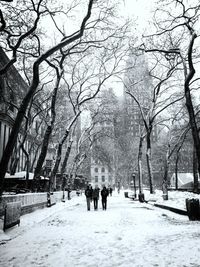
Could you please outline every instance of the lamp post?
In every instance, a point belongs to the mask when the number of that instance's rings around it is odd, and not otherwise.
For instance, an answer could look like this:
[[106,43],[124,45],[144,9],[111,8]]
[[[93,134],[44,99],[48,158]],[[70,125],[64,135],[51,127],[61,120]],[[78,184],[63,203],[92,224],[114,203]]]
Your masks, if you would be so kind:
[[64,174],[62,178],[63,179],[62,190],[63,188],[63,193],[62,202],[65,202],[65,190],[66,182],[67,178],[65,174]]
[[140,202],[144,202],[145,201],[145,197],[143,192],[142,179],[142,175],[141,178],[139,174],[139,191],[138,198]]
[[120,181],[118,180],[117,182],[118,194],[120,193]]
[[71,184],[72,183],[68,182],[67,193],[68,200],[72,199],[71,198],[70,196],[71,188]]

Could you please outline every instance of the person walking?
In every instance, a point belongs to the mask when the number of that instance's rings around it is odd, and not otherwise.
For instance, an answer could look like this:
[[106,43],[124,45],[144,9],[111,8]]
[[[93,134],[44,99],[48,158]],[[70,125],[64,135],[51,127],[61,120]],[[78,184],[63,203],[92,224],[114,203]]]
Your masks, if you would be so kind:
[[99,188],[96,186],[93,191],[92,193],[94,205],[94,210],[98,210],[98,206],[99,194]]
[[112,192],[113,190],[110,186],[109,190],[110,196],[112,196]]
[[103,210],[106,210],[107,208],[107,198],[109,194],[109,193],[108,189],[104,186],[102,190],[101,191],[102,202],[102,206]]
[[88,185],[85,191],[86,200],[87,206],[87,210],[90,211],[90,204],[92,196],[92,190]]
[[90,202],[94,201],[93,200],[93,189],[91,185],[89,185],[90,193],[91,197],[90,198]]

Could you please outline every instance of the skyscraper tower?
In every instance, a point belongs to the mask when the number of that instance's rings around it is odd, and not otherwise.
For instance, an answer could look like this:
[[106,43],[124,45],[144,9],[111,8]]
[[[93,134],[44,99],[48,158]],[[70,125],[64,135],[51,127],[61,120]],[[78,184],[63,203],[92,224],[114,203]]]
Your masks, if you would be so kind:
[[[150,108],[152,93],[152,83],[148,68],[148,64],[147,60],[143,54],[138,56],[136,55],[130,55],[129,59],[127,62],[127,66],[128,70],[125,76],[124,95],[124,103],[125,125],[126,131],[128,131],[133,138],[139,136],[141,129],[144,125],[141,113],[141,109],[145,117],[147,115]],[[156,129],[152,130],[156,132]],[[155,136],[155,133],[152,134]]]

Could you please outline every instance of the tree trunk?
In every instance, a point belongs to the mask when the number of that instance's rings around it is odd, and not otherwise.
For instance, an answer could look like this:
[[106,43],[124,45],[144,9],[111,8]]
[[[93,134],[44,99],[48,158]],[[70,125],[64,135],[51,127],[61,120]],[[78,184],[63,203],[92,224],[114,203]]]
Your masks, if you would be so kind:
[[143,176],[142,171],[142,155],[143,139],[144,139],[141,135],[140,137],[139,144],[138,159],[138,171],[139,187],[139,194],[142,194],[143,192],[143,187],[142,174]]
[[63,72],[62,70],[60,74],[58,68],[55,67],[57,76],[56,83],[53,92],[51,102],[51,120],[50,125],[47,126],[43,140],[41,151],[38,159],[34,174],[34,180],[36,185],[37,185],[40,179],[41,172],[44,161],[45,160],[48,148],[49,142],[54,125],[56,116],[56,113],[55,108],[59,86]]
[[10,169],[10,174],[13,175],[14,175],[17,169],[17,166],[19,161],[19,157],[18,157],[16,152],[15,151],[14,156],[11,162]]
[[71,150],[72,145],[73,141],[71,141],[69,145],[65,154],[65,155],[62,165],[61,170],[61,174],[62,180],[63,190],[66,188],[64,188],[66,184],[66,177],[64,177],[64,173],[66,169],[67,164]]
[[177,151],[175,165],[175,190],[178,190],[178,169],[179,155],[179,151]]
[[16,171],[17,165],[19,161],[18,153],[16,152],[18,152],[18,148],[17,145],[16,145],[13,151],[10,162],[10,167],[9,165],[10,170],[10,174],[13,175],[14,175]]
[[181,149],[186,136],[187,135],[185,135],[178,149],[177,150],[176,155],[175,170],[175,189],[178,190],[178,166],[180,151]]
[[7,143],[0,163],[0,195],[2,194],[4,187],[4,180],[5,174],[7,170],[8,164],[14,148],[17,141],[18,133],[19,133],[22,122],[26,113],[27,108],[32,97],[32,96],[36,89],[39,83],[39,67],[36,63],[36,65],[34,68],[34,77],[31,85],[29,90],[27,94],[24,98],[19,109],[15,120]]
[[76,177],[76,173],[77,174],[80,167],[84,161],[87,157],[86,153],[83,153],[80,158],[79,161],[75,163],[75,166],[74,177]]
[[168,200],[168,177],[169,165],[169,161],[170,147],[168,144],[168,147],[165,159],[164,169],[163,184],[162,183],[163,196],[164,200]]
[[198,192],[198,167],[197,156],[195,147],[193,145],[193,175],[194,179],[193,192],[196,193]]
[[61,177],[64,172],[65,172],[68,160],[71,150],[72,144],[73,143],[72,140],[67,148],[67,151],[66,151],[64,159],[62,164],[61,171]]
[[26,189],[28,189],[29,173],[30,169],[30,163],[29,156],[27,157],[26,166]]
[[55,188],[55,180],[56,174],[58,170],[60,163],[61,159],[62,149],[63,143],[59,143],[56,156],[56,160],[52,171],[51,170],[50,181],[49,185],[50,187],[50,192],[54,190]]
[[200,139],[197,126],[195,114],[191,96],[190,89],[190,83],[195,73],[195,70],[193,64],[192,57],[192,53],[193,49],[194,41],[197,37],[197,36],[194,32],[192,35],[192,38],[189,45],[188,53],[188,57],[189,71],[185,79],[184,90],[185,88],[185,93],[186,105],[189,116],[189,120],[192,132],[192,135],[196,152],[197,157],[198,169],[199,177],[200,175]]
[[55,190],[55,184],[56,174],[58,171],[59,166],[61,161],[62,152],[62,148],[65,141],[69,134],[69,130],[68,132],[67,130],[63,138],[59,144],[58,145],[56,157],[55,163],[52,172],[51,170],[50,180],[49,187],[50,185],[49,189],[51,192],[54,188]]
[[46,157],[47,152],[48,148],[49,140],[52,132],[52,128],[50,124],[46,129],[42,144],[42,146],[39,157],[38,158],[34,173],[34,182],[36,189],[39,184],[40,177],[43,164]]
[[196,120],[192,103],[190,92],[188,92],[184,95],[186,95],[186,104],[188,111],[190,120],[190,124],[192,131],[192,133],[194,144],[195,149],[196,153],[197,167],[199,175],[200,177],[200,140],[198,132],[197,123],[196,125]]
[[[33,172],[34,168],[34,165],[36,161],[38,152],[41,145],[42,144],[38,145],[37,144],[37,148],[34,154],[34,157],[31,164],[30,168],[30,172]],[[31,154],[31,151],[30,152]]]
[[56,160],[52,171],[51,172],[50,179],[49,188],[50,192],[53,188],[55,183],[56,174],[58,170],[61,161],[62,151],[62,147],[64,143],[69,135],[70,130],[74,124],[77,120],[81,113],[81,111],[79,111],[73,118],[70,123],[66,130],[64,135],[58,145],[56,156]]
[[153,182],[152,164],[151,163],[151,147],[150,132],[147,132],[147,149],[146,153],[147,165],[149,180],[150,192],[150,194],[153,194],[154,193]]
[[26,189],[28,187],[29,173],[30,169],[29,171],[30,166],[30,162],[29,155],[25,148],[24,147],[24,141],[21,145],[20,143],[20,148],[21,146],[22,150],[26,157],[26,165],[25,163],[26,167],[25,169],[26,173],[26,179],[25,177],[26,181]]

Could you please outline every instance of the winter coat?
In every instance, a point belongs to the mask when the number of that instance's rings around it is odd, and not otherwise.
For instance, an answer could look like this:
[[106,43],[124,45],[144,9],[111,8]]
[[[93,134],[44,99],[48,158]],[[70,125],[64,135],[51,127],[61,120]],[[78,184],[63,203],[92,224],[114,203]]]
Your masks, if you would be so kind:
[[92,194],[93,190],[89,188],[88,187],[85,191],[85,196],[89,198],[92,198]]
[[99,198],[99,189],[97,188],[96,187],[93,191],[93,193],[92,197],[95,198]]
[[109,194],[109,193],[108,189],[104,188],[101,190],[101,195],[103,199],[106,199]]

